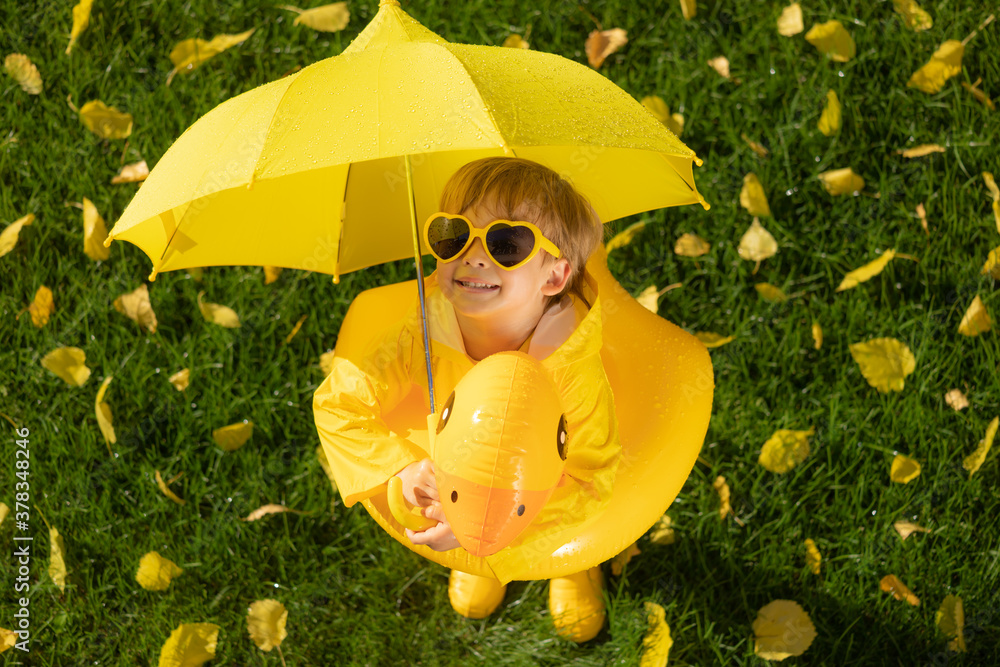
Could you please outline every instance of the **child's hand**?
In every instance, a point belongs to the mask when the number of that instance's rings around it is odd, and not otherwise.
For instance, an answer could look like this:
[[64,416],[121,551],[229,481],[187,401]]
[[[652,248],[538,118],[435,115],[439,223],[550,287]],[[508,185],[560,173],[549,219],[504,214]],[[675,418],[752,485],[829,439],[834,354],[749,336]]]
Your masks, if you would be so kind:
[[460,546],[450,526],[440,505],[434,472],[433,462],[428,458],[408,465],[396,475],[402,480],[403,495],[410,504],[424,507],[424,516],[439,522],[435,525],[423,531],[417,532],[407,529],[406,534],[412,543],[428,546],[436,551],[447,551]]
[[436,551],[446,551],[460,547],[459,543],[446,519],[444,512],[439,503],[435,503],[424,510],[424,515],[439,522],[433,526],[423,531],[417,532],[407,529],[406,534],[413,544],[426,545]]
[[433,463],[429,458],[411,463],[395,475],[401,479],[404,498],[412,505],[427,507],[433,502],[439,501]]

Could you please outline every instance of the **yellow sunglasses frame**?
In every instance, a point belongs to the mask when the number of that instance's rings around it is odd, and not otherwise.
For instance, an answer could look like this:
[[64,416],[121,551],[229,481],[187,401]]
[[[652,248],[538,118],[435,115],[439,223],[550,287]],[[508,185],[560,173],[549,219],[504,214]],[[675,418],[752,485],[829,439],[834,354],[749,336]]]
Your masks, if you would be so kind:
[[[499,219],[493,221],[483,228],[478,228],[465,215],[437,212],[428,217],[423,228],[423,240],[426,244],[429,251],[436,260],[446,263],[454,261],[462,256],[471,246],[478,237],[486,253],[495,264],[502,269],[509,271],[519,268],[531,260],[542,248],[557,259],[562,255],[559,249],[551,240],[547,239],[538,227],[532,223],[525,221],[514,221]],[[486,235],[497,224],[505,224],[509,226],[523,226],[527,228],[533,233],[535,242],[532,250],[524,260],[510,267],[504,266],[497,261],[489,250],[486,241]],[[444,259],[437,255],[434,251],[428,235],[430,225],[435,220],[442,217],[450,219],[461,219],[469,226],[469,238],[464,247],[449,259]]]

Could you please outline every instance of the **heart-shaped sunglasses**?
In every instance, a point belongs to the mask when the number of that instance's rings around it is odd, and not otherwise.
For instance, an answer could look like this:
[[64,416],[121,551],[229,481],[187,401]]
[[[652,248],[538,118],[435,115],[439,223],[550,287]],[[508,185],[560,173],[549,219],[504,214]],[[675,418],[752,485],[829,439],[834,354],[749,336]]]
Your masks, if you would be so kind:
[[561,254],[558,247],[543,235],[539,228],[530,222],[520,221],[495,220],[483,228],[476,228],[466,216],[438,212],[430,216],[424,226],[424,239],[434,257],[443,262],[449,262],[460,257],[476,238],[480,239],[492,260],[502,269],[513,270],[529,262],[542,248],[558,259]]

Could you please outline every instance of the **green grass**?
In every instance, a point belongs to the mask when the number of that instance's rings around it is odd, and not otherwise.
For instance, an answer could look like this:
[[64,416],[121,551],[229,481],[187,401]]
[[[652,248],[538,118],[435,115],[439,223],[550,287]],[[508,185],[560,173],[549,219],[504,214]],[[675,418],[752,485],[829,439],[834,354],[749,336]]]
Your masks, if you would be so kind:
[[[736,341],[712,352],[717,384],[714,411],[700,462],[670,512],[679,538],[671,547],[639,540],[641,551],[621,577],[609,576],[609,622],[597,639],[579,647],[556,639],[546,614],[546,582],[512,583],[502,609],[485,621],[462,620],[448,606],[445,570],[414,555],[383,533],[360,507],[345,509],[318,466],[310,397],[322,378],[317,358],[333,346],[346,307],[366,287],[412,278],[412,263],[403,262],[347,275],[334,287],[327,276],[288,271],[270,287],[257,267],[208,268],[200,285],[183,272],[161,274],[150,289],[160,331],[150,336],[112,309],[113,299],[145,282],[151,263],[134,245],[115,243],[109,261],[94,263],[82,253],[81,212],[65,204],[90,198],[111,226],[136,190],[107,184],[123,160],[156,162],[186,127],[223,100],[342,50],[375,14],[377,3],[351,3],[351,25],[334,36],[291,26],[291,13],[262,2],[99,2],[71,57],[65,56],[72,3],[0,1],[0,54],[25,53],[41,70],[46,90],[36,98],[0,77],[0,225],[32,212],[39,217],[0,264],[0,411],[31,430],[31,500],[65,538],[70,579],[63,593],[46,576],[48,541],[39,513],[32,511],[32,654],[4,653],[5,665],[149,665],[172,629],[182,622],[214,622],[222,627],[215,664],[281,664],[254,647],[246,633],[245,610],[256,599],[276,597],[290,610],[284,656],[289,665],[637,664],[646,623],[643,601],[662,603],[674,640],[671,665],[755,665],[751,625],[758,609],[774,599],[794,599],[810,613],[819,635],[796,665],[985,665],[1000,662],[999,467],[995,453],[971,480],[961,466],[1000,406],[1000,352],[995,331],[970,339],[957,334],[958,322],[976,293],[1000,316],[996,283],[978,272],[989,250],[999,244],[981,171],[999,172],[1000,117],[973,99],[958,83],[983,78],[986,91],[1000,98],[1000,25],[991,25],[968,45],[963,72],[934,96],[904,86],[942,40],[965,38],[987,15],[975,3],[923,2],[936,24],[924,34],[907,31],[889,2],[804,3],[806,25],[839,18],[857,40],[857,58],[841,65],[824,60],[802,37],[778,37],[773,24],[784,3],[701,1],[696,19],[683,22],[678,3],[589,2],[584,6],[606,27],[627,28],[630,41],[601,71],[636,98],[656,93],[687,118],[682,139],[706,161],[695,176],[712,209],[670,209],[612,223],[618,230],[640,218],[652,224],[609,259],[612,271],[633,295],[650,285],[685,284],[660,299],[660,314],[686,328],[736,335]],[[583,44],[594,23],[573,3],[473,2],[406,3],[403,9],[448,40],[496,44],[531,25],[531,46],[584,62]],[[896,337],[912,348],[917,366],[901,393],[880,395],[863,379],[847,345],[879,336]],[[743,176],[752,170],[763,181],[775,217],[763,221],[781,247],[755,274],[735,249],[751,218],[737,203]],[[257,26],[253,37],[165,87],[172,45],[189,37],[239,32]],[[770,474],[756,462],[763,443],[776,428],[816,429],[809,458],[787,475]],[[85,130],[65,101],[98,99],[135,115],[135,129],[128,141],[102,141]],[[39,365],[42,355],[60,345],[83,347],[94,376],[83,388],[71,388]],[[969,653],[948,653],[933,614],[949,592],[964,598]],[[139,557],[154,549],[186,568],[165,593],[147,592],[133,580]],[[890,247],[921,261],[894,260],[881,275],[851,291],[833,292],[841,277]],[[110,459],[94,418],[93,398],[102,376],[114,375],[108,396],[119,440]],[[862,196],[831,198],[815,175],[848,165],[868,182]],[[228,455],[211,443],[211,430],[245,418],[257,426],[250,444]],[[198,291],[240,313],[244,329],[226,330],[203,321],[195,305]],[[57,310],[46,328],[36,330],[22,311],[41,284],[54,290]],[[815,130],[826,92],[833,88],[844,105],[843,129],[830,139]],[[895,450],[920,460],[924,473],[908,485],[889,484],[888,467]],[[0,500],[14,507],[14,444],[7,428],[0,460]],[[1,556],[0,627],[12,627],[14,557]],[[673,242],[683,232],[699,233],[713,245],[698,261],[673,255]],[[913,608],[878,590],[879,578],[896,573],[923,601]],[[719,521],[712,480],[725,475],[740,524]],[[311,512],[244,523],[238,519],[269,501]],[[156,489],[153,472],[184,475],[174,486],[188,503],[175,506]],[[797,297],[777,306],[758,299],[752,284],[769,281]],[[947,152],[905,161],[894,150],[923,143],[944,144]],[[806,569],[803,539],[814,538],[824,558],[820,577]],[[908,517],[933,530],[901,542],[891,527]],[[719,78],[704,61],[725,54],[740,85]],[[963,388],[972,407],[955,413],[942,400],[952,387]],[[178,394],[165,378],[185,366],[193,371],[190,389]],[[773,153],[762,161],[741,141],[743,132]],[[925,236],[913,211],[920,201],[926,205],[931,235]],[[13,517],[0,526],[4,554],[12,550]],[[815,351],[809,331],[814,319],[823,325],[825,344]],[[291,344],[280,344],[301,315],[309,316]]]

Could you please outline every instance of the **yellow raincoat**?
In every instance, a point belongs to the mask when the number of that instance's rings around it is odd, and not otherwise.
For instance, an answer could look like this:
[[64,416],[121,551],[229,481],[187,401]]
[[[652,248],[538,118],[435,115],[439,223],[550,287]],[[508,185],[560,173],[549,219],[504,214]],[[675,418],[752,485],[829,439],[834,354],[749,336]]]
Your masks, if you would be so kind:
[[[563,480],[528,529],[507,548],[485,559],[499,576],[525,566],[534,555],[547,557],[601,513],[609,501],[621,450],[612,392],[601,361],[602,331],[601,304],[596,281],[588,272],[583,296],[592,304],[589,309],[578,297],[566,295],[546,311],[531,337],[521,348],[550,372],[562,398],[570,441]],[[372,331],[372,343],[360,365],[336,356],[331,373],[314,394],[314,415],[319,435],[336,483],[347,506],[384,491],[387,479],[411,463],[428,457],[428,453],[419,445],[392,432],[383,418],[414,391],[419,391],[426,412],[430,410],[418,306],[415,302],[405,318],[384,332]],[[437,406],[443,404],[461,378],[476,362],[467,356],[454,309],[438,288],[435,273],[424,281]]]

